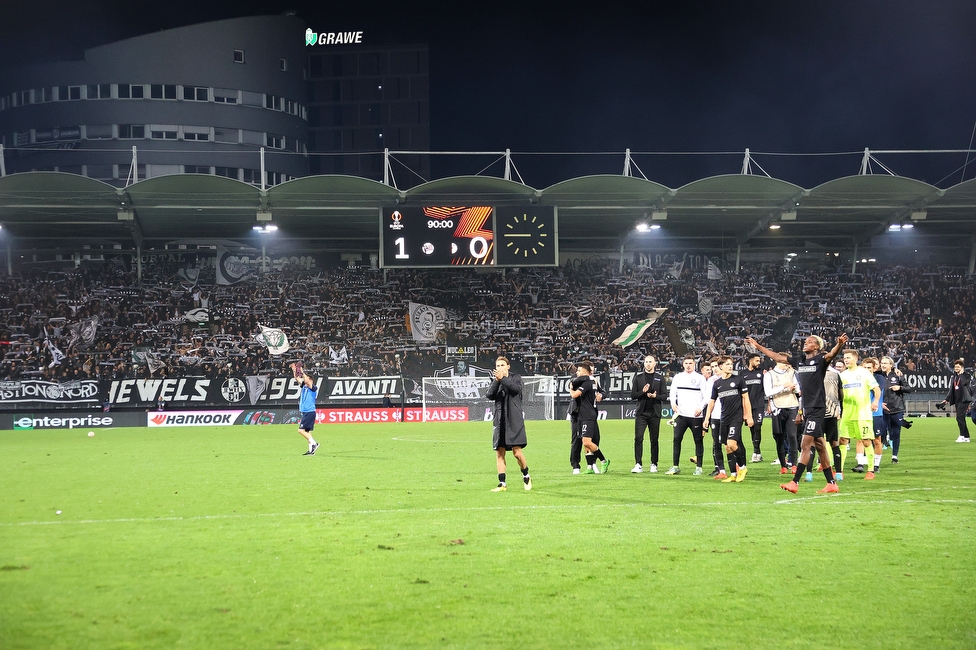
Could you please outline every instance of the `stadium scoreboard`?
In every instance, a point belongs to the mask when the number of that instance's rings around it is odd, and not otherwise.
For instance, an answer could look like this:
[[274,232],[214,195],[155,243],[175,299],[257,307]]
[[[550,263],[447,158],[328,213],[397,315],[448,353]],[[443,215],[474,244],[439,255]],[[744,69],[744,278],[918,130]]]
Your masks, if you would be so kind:
[[381,267],[386,268],[477,266],[554,266],[558,265],[557,226],[557,210],[552,206],[504,207],[479,206],[467,207],[426,206],[383,208],[381,212]]

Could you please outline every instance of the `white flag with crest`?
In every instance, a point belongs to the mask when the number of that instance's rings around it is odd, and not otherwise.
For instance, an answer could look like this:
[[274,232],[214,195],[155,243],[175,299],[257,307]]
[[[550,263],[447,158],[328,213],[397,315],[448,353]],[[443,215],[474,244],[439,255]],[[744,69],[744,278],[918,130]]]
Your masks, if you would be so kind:
[[288,351],[290,347],[287,337],[281,329],[275,328],[269,328],[262,325],[258,325],[261,331],[255,335],[255,340],[268,348],[269,353],[273,355],[280,355]]

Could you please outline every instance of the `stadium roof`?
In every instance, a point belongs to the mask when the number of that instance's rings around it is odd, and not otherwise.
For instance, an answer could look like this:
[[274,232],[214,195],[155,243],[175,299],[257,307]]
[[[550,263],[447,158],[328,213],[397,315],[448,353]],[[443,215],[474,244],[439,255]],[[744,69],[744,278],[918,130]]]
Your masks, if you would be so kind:
[[619,175],[600,175],[575,178],[538,190],[520,183],[487,176],[463,176],[438,179],[404,191],[361,177],[335,175],[303,177],[268,189],[217,176],[182,174],[146,179],[120,189],[79,175],[54,172],[30,172],[0,177],[0,222],[5,237],[16,250],[76,248],[80,242],[117,243],[128,249],[137,243],[145,249],[178,240],[197,239],[236,240],[253,245],[253,226],[268,213],[279,230],[276,236],[337,250],[377,250],[379,243],[379,209],[399,205],[556,205],[561,250],[616,251],[647,246],[634,229],[639,222],[658,223],[670,243],[680,242],[706,250],[730,250],[740,245],[758,250],[799,246],[848,249],[886,231],[892,225],[913,224],[917,234],[951,247],[969,247],[976,236],[976,179],[943,189],[905,177],[871,174],[839,178],[810,189],[768,177],[746,174],[724,175],[701,179],[675,189],[641,178]]

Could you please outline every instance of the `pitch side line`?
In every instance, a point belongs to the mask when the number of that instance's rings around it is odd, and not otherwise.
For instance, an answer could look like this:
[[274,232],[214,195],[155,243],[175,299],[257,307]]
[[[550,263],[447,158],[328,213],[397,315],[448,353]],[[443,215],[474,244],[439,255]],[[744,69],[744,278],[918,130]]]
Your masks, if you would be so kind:
[[[125,523],[182,522],[282,517],[309,517],[313,516],[332,517],[356,515],[411,514],[426,514],[442,512],[514,511],[523,510],[574,510],[585,507],[605,509],[614,508],[684,508],[696,506],[705,507],[752,506],[763,504],[755,501],[742,502],[714,501],[698,503],[645,503],[546,505],[510,505],[411,509],[402,508],[341,511],[307,511],[280,513],[267,513],[154,517],[74,520],[59,520],[1,523],[0,528],[7,528],[24,526],[65,525]],[[901,501],[868,499],[864,500],[834,499],[834,503],[848,505],[859,504],[908,503],[976,503],[976,499],[935,499],[926,501],[907,499]],[[777,501],[770,505],[784,505],[799,502],[822,502],[825,498],[836,497],[841,495],[819,495],[819,496]],[[888,490],[879,492],[933,491],[945,490],[973,489],[965,486],[943,488],[913,488]]]
[[[773,503],[777,505],[828,499],[835,497],[838,502],[851,503],[850,499],[845,499],[846,496],[862,496],[885,493],[892,493],[922,491],[955,490],[963,490],[974,489],[969,486],[948,486],[943,488],[925,487],[897,488],[877,490],[873,490],[869,492],[842,492],[834,494],[817,495],[778,500]],[[974,502],[974,500],[961,500],[958,502]],[[934,500],[924,502],[947,502]],[[912,500],[905,500],[905,502],[917,502]],[[871,503],[877,502],[872,499]]]

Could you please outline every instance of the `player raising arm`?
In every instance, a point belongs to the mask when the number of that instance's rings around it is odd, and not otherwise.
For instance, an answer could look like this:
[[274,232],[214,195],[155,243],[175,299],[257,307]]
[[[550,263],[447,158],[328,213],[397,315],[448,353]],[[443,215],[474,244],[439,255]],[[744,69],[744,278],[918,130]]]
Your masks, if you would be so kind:
[[[801,449],[793,480],[780,486],[785,490],[795,494],[798,490],[798,479],[802,477],[806,469],[813,461],[812,449],[814,445],[823,460],[829,458],[824,439],[824,421],[826,413],[826,402],[824,386],[824,380],[829,364],[843,348],[848,340],[846,333],[839,336],[833,348],[824,353],[825,343],[821,337],[812,335],[805,339],[801,354],[790,359],[786,354],[774,351],[761,345],[753,337],[746,337],[745,343],[752,346],[777,363],[788,362],[796,368],[796,377],[800,388],[803,430]],[[822,469],[828,485],[819,493],[833,493],[839,491],[832,470],[829,466]]]

